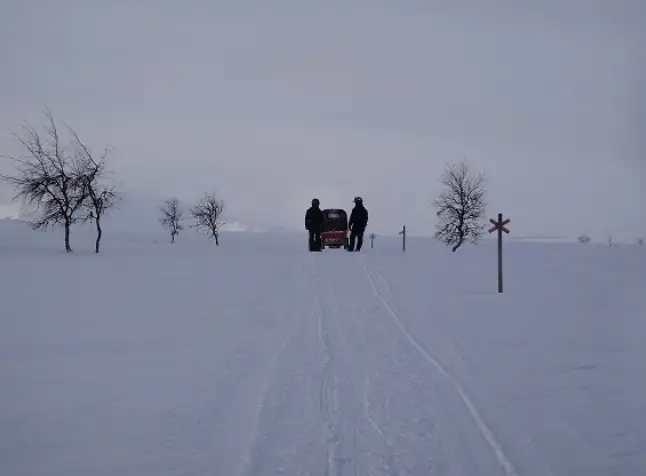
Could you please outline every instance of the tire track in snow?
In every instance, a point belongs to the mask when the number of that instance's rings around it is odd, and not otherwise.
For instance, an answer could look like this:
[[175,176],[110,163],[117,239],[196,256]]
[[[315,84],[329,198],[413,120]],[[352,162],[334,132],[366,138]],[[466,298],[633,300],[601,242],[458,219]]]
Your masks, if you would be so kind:
[[368,375],[365,383],[363,395],[363,401],[364,417],[380,438],[388,454],[383,456],[386,461],[389,474],[399,475],[399,471],[396,470],[396,458],[393,450],[385,435],[377,423],[372,418],[369,411],[370,405],[368,394],[370,385],[370,379]]
[[[337,430],[337,425],[332,414],[332,407],[335,395],[334,390],[334,377],[332,373],[332,368],[334,357],[330,347],[329,339],[324,327],[324,322],[326,313],[319,294],[317,293],[314,298],[316,304],[317,334],[318,340],[321,347],[325,354],[325,360],[323,372],[319,389],[319,411],[323,420],[323,429],[326,447],[326,463],[325,476],[340,475],[340,469],[337,465],[337,456],[339,452],[340,441]],[[329,401],[331,392],[333,400]]]
[[363,268],[375,296],[381,303],[383,307],[391,317],[409,343],[420,353],[425,360],[436,368],[449,382],[458,395],[468,411],[474,422],[484,437],[502,468],[507,476],[520,476],[516,470],[492,432],[480,415],[477,409],[461,386],[446,368],[428,353],[411,334],[401,320],[401,316],[398,311],[389,300],[380,292],[376,277],[378,277],[384,282],[389,283],[380,273],[371,271],[364,263]]
[[[258,437],[258,423],[266,401],[269,388],[272,381],[275,375],[279,359],[296,333],[297,326],[291,325],[290,319],[286,317],[280,331],[276,334],[281,336],[277,350],[272,356],[271,360],[263,376],[262,383],[260,390],[257,394],[254,407],[253,430],[251,437],[247,446],[245,457],[241,464],[238,474],[243,475],[247,475],[250,470],[252,462],[251,458],[253,449]],[[305,267],[301,262],[294,273],[303,276]],[[297,281],[302,283],[302,278]]]
[[[325,439],[327,456],[326,461],[326,475],[335,475],[340,474],[336,464],[339,442],[339,438],[336,429],[337,425],[332,414],[332,408],[333,402],[330,398],[330,394],[334,392],[334,377],[332,373],[332,367],[333,357],[329,349],[329,344],[323,329],[323,310],[319,307],[319,312],[317,313],[319,333],[319,341],[326,354],[326,359],[319,389],[319,410],[323,419]],[[317,297],[317,304],[320,306],[320,302]]]
[[[337,327],[349,325],[349,309],[339,307],[338,302],[348,302],[347,296],[339,294],[340,290],[328,282],[320,275],[314,275],[311,280],[317,284],[312,291],[315,310],[318,342],[324,353],[324,359],[319,391],[319,412],[322,420],[326,457],[326,466],[323,474],[327,476],[355,475],[366,474],[358,470],[358,456],[368,455],[371,464],[374,454],[384,462],[378,474],[400,475],[395,469],[395,458],[393,449],[382,431],[369,414],[368,389],[365,383],[367,372],[359,370],[359,375],[355,375],[357,360],[352,360],[354,367],[348,368],[347,354],[343,351],[348,344],[355,345],[356,330],[348,335],[352,328]],[[367,432],[374,432],[379,438],[385,450],[379,451],[374,448],[358,450],[360,436]],[[340,383],[348,382],[343,391],[343,400],[339,402]],[[343,416],[336,416],[341,402],[344,409]],[[361,420],[361,430],[356,421]],[[343,322],[336,322],[340,316]],[[342,373],[337,377],[336,372]]]

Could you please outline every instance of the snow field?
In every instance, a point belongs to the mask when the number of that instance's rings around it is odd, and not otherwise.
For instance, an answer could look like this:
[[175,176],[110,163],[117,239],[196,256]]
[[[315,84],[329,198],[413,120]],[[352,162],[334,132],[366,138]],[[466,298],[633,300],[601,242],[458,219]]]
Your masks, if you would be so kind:
[[102,255],[94,256],[83,234],[73,235],[74,256],[64,255],[58,234],[13,231],[0,240],[0,473],[4,475],[394,475],[635,475],[646,471],[646,323],[646,253],[640,247],[508,242],[505,251],[505,295],[495,294],[495,244],[486,242],[454,254],[429,240],[409,238],[407,253],[402,253],[396,238],[378,237],[375,249],[353,254],[334,250],[314,255],[306,252],[306,239],[300,235],[226,234],[219,249],[205,240],[183,236],[172,247],[163,236],[107,235]]

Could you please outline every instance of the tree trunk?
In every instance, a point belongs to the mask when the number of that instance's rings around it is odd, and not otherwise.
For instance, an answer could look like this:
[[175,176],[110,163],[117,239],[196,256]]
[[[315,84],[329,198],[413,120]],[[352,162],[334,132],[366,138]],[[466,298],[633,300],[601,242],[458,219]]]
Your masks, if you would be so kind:
[[65,249],[68,253],[72,252],[72,250],[70,244],[71,223],[67,220],[66,220],[64,224],[65,236]]
[[218,233],[215,233],[214,236],[216,244],[216,246],[219,246],[219,240]]
[[460,218],[460,221],[457,228],[457,241],[456,245],[452,248],[452,252],[456,252],[458,248],[462,245],[465,238],[464,226],[464,222],[463,218]]
[[459,247],[463,244],[464,238],[459,236],[458,241],[452,249],[452,252],[456,252]]
[[96,225],[97,235],[95,245],[95,253],[99,254],[100,248],[100,244],[102,236],[102,228],[100,222],[100,218],[97,214],[96,221]]
[[174,244],[175,240],[175,233],[173,233],[175,232],[171,233],[171,243]]

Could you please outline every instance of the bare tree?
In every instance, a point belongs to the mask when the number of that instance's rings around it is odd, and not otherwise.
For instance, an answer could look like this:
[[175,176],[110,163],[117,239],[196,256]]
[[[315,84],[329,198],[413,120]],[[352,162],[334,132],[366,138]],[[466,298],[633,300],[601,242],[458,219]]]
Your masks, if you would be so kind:
[[480,223],[485,210],[485,189],[484,185],[485,179],[483,174],[472,176],[466,164],[462,163],[456,166],[449,166],[443,175],[441,182],[446,188],[434,202],[434,206],[437,210],[436,214],[439,220],[435,237],[447,245],[451,246],[454,253],[467,240],[475,244],[484,232],[484,224]]
[[160,208],[161,214],[160,222],[163,227],[171,233],[171,243],[175,243],[175,238],[183,228],[181,221],[182,220],[183,212],[179,207],[179,203],[178,199],[175,198],[166,200],[164,206]]
[[586,244],[590,242],[591,241],[590,237],[584,234],[582,235],[580,235],[577,239],[580,244]]
[[82,168],[81,179],[81,184],[83,188],[82,194],[85,198],[83,204],[83,208],[86,212],[82,220],[87,221],[94,222],[96,231],[95,249],[95,253],[99,253],[103,232],[101,219],[106,212],[116,206],[117,196],[114,186],[108,186],[102,182],[107,178],[106,160],[109,150],[105,148],[100,158],[95,159],[92,153],[89,149],[80,139],[76,132],[68,128],[74,139],[76,159]]
[[70,240],[71,226],[79,220],[79,213],[86,199],[83,183],[83,165],[77,156],[71,155],[69,150],[64,146],[51,111],[45,110],[46,123],[45,133],[41,134],[29,125],[23,126],[23,136],[14,134],[28,153],[23,157],[8,157],[16,165],[17,175],[0,175],[1,179],[13,186],[17,191],[15,198],[21,198],[28,206],[35,206],[38,217],[30,222],[33,229],[45,229],[51,225],[62,225],[64,229],[66,251],[71,252]]
[[215,193],[205,194],[203,198],[195,205],[191,208],[190,212],[195,221],[194,228],[206,232],[209,236],[214,238],[217,246],[219,246],[219,232],[220,228],[223,224],[220,220],[224,207],[224,202],[218,199]]

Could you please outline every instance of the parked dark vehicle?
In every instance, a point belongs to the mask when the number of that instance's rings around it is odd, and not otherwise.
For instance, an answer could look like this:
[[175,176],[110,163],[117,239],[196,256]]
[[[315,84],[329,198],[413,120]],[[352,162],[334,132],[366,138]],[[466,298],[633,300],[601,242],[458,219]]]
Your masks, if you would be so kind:
[[323,247],[338,248],[347,248],[348,244],[348,216],[346,211],[342,209],[324,209],[323,214],[324,218],[323,222],[323,226],[321,234],[321,240]]

